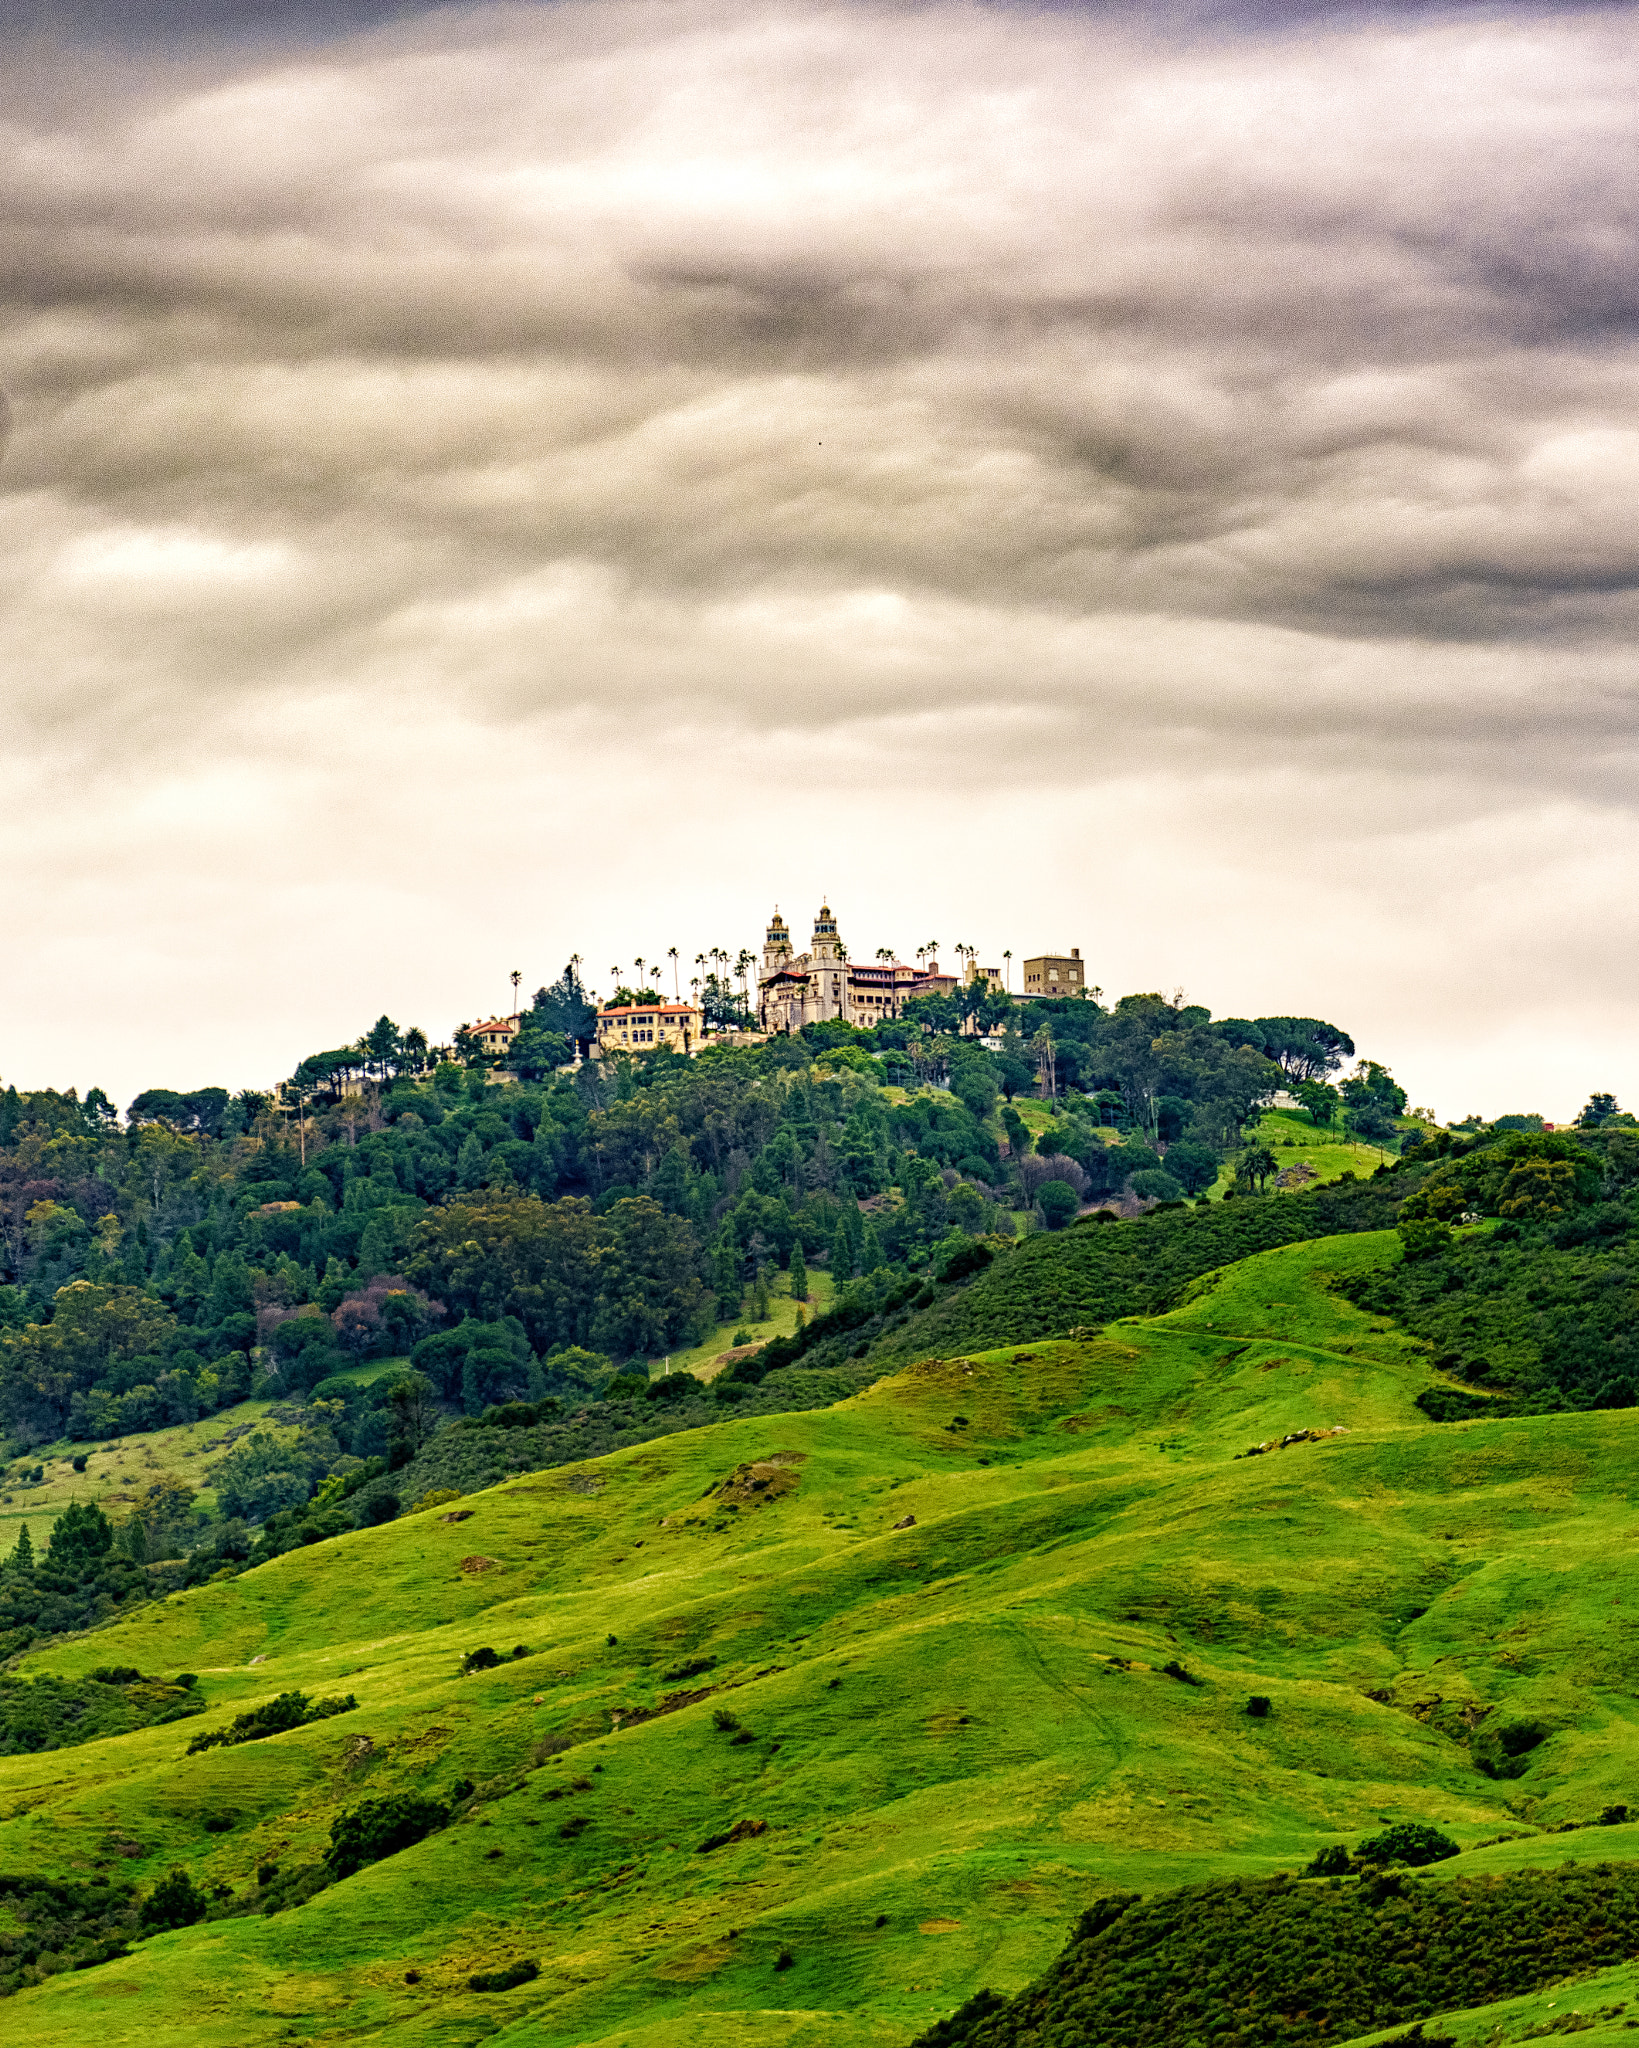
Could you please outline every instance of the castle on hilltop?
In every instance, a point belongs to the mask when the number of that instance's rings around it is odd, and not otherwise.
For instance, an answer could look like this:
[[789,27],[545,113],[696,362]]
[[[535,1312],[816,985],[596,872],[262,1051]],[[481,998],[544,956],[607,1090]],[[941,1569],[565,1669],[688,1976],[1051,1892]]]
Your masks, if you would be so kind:
[[897,961],[884,949],[871,964],[850,960],[830,906],[821,904],[807,952],[795,954],[790,931],[776,907],[767,928],[758,985],[758,1023],[769,1034],[796,1034],[807,1024],[837,1019],[867,1029],[900,1015],[904,1003],[913,997],[953,993],[959,984],[955,976],[941,974],[936,960],[917,968]]

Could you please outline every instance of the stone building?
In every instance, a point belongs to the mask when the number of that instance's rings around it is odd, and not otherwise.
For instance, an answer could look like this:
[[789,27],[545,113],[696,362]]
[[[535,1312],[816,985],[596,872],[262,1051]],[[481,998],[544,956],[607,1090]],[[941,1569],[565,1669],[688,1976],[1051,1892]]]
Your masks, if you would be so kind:
[[600,1054],[652,1051],[663,1044],[687,1056],[699,1050],[703,1036],[702,1014],[695,1005],[675,1002],[634,1004],[599,1009],[597,1021],[597,1049]]
[[492,1019],[460,1026],[458,1034],[469,1033],[479,1052],[490,1056],[503,1056],[509,1051],[511,1043],[519,1028],[518,1017]]
[[810,1023],[840,1019],[862,1029],[900,1016],[904,1003],[912,997],[955,989],[955,978],[941,975],[936,961],[921,969],[890,958],[861,962],[851,961],[829,905],[820,906],[807,952],[795,953],[790,932],[777,907],[767,927],[758,984],[758,1018],[762,1029],[769,1034],[794,1034]]
[[1085,971],[1078,948],[1072,948],[1068,956],[1035,956],[1023,962],[1024,994],[1030,997],[1058,997],[1080,995],[1085,987]]

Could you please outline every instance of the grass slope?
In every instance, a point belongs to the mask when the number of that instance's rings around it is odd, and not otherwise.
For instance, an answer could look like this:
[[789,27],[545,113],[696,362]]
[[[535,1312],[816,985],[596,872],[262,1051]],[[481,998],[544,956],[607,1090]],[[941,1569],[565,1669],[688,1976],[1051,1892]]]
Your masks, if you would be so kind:
[[[1260,1117],[1250,1141],[1272,1148],[1280,1172],[1307,1165],[1314,1175],[1312,1186],[1331,1182],[1348,1173],[1363,1179],[1392,1156],[1379,1147],[1352,1137],[1342,1125],[1317,1128],[1306,1114],[1290,1111],[1268,1110]],[[1235,1177],[1235,1165],[1230,1161],[1221,1169],[1210,1198],[1219,1200]]]
[[[1062,1233],[1036,1233],[935,1304],[882,1330],[868,1354],[881,1367],[944,1351],[969,1351],[1105,1323],[1111,1318],[1169,1308],[1200,1277],[1274,1246],[1391,1226],[1399,1203],[1416,1182],[1405,1169],[1379,1179],[1306,1193],[1151,1214],[1135,1226],[1113,1227],[1087,1217]],[[811,1356],[829,1356],[823,1344]]]
[[[213,1468],[238,1440],[266,1418],[274,1403],[247,1400],[195,1422],[91,1444],[62,1441],[30,1452],[21,1464],[45,1466],[44,1482],[30,1487],[13,1482],[0,1499],[0,1556],[14,1548],[19,1528],[27,1524],[36,1551],[43,1549],[58,1516],[72,1499],[101,1505],[115,1519],[143,1487],[166,1472],[184,1480],[209,1505],[213,1498]],[[294,1437],[296,1429],[275,1423],[266,1425],[275,1436]],[[71,1459],[78,1454],[88,1458],[85,1473],[74,1472]]]
[[[902,2044],[984,1984],[1012,1993],[1044,1970],[1096,1895],[1294,1869],[1320,1846],[1399,1820],[1434,1821],[1471,1850],[1441,1872],[1639,1854],[1639,1827],[1540,1833],[1638,1793],[1634,1635],[1614,1558],[1639,1536],[1639,1412],[1619,1411],[1428,1426],[1412,1404],[1432,1375],[1425,1350],[1327,1284],[1399,1255],[1380,1231],[1271,1249],[1234,1266],[1162,1317],[914,1365],[831,1410],[726,1420],[295,1554],[30,1658],[27,1669],[75,1675],[106,1661],[200,1673],[212,1728],[280,1689],[355,1693],[357,1711],[268,1741],[186,1758],[183,1730],[154,1728],[48,1756],[0,1761],[0,1871],[154,1879],[172,1864],[251,1897],[261,1861],[289,1868],[322,1852],[333,1817],[367,1797],[477,1780],[480,1801],[450,1829],[278,1916],[220,1919],[149,1940],[121,1961],[48,1979],[0,2009],[9,2036],[45,2044],[514,2041],[535,2048],[682,2048],[683,2043]],[[1529,1723],[1542,1734],[1518,1779],[1488,1778],[1475,1759],[1487,1730]],[[468,1991],[467,1976],[520,1958],[540,1965],[536,1980],[495,1996]],[[1337,1424],[1350,1432],[1246,1460],[1250,1442]],[[464,1678],[460,1658],[482,1642],[531,1654]],[[700,1853],[742,1821],[762,1829]]]

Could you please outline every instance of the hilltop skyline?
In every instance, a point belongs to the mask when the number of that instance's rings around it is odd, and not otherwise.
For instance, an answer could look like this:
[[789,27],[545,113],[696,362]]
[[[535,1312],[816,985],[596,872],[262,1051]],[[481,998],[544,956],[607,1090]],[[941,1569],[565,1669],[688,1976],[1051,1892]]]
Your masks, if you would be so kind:
[[1265,6],[991,8],[743,0],[459,7],[13,4],[0,108],[0,378],[13,419],[0,470],[0,850],[10,883],[0,1076],[30,1086],[249,1084],[377,1015],[456,1020],[524,976],[676,942],[690,956],[826,889],[853,929],[915,947],[915,926],[999,950],[1077,944],[1109,994],[1182,986],[1216,1011],[1335,1015],[1442,1113],[1573,1112],[1594,1087],[1637,1097],[1633,780],[1637,269],[1627,208],[1639,66],[1626,9]]

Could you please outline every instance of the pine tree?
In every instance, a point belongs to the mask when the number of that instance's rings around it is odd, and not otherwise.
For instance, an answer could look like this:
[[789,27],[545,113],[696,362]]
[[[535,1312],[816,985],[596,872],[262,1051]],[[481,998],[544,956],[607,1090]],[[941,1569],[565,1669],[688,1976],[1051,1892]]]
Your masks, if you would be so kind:
[[854,1265],[852,1247],[845,1225],[840,1222],[833,1237],[830,1254],[832,1271],[837,1287],[841,1288],[853,1277]]
[[879,1237],[873,1224],[865,1229],[860,1263],[863,1271],[867,1274],[873,1273],[886,1265],[886,1260]]
[[713,1282],[718,1313],[723,1320],[730,1320],[739,1313],[743,1294],[738,1249],[726,1230],[719,1239],[713,1259]]
[[11,1570],[18,1573],[31,1573],[34,1568],[34,1553],[27,1525],[23,1524],[20,1528],[16,1544],[8,1562]]
[[792,1298],[800,1303],[809,1299],[809,1282],[802,1248],[800,1242],[793,1246],[789,1266],[789,1291]]
[[462,1190],[473,1190],[483,1185],[485,1176],[485,1157],[483,1145],[476,1133],[471,1133],[463,1143],[458,1154],[457,1167],[458,1184]]
[[765,1277],[759,1275],[753,1290],[752,1303],[752,1316],[754,1321],[763,1322],[768,1320],[770,1313],[770,1301],[768,1285]]

